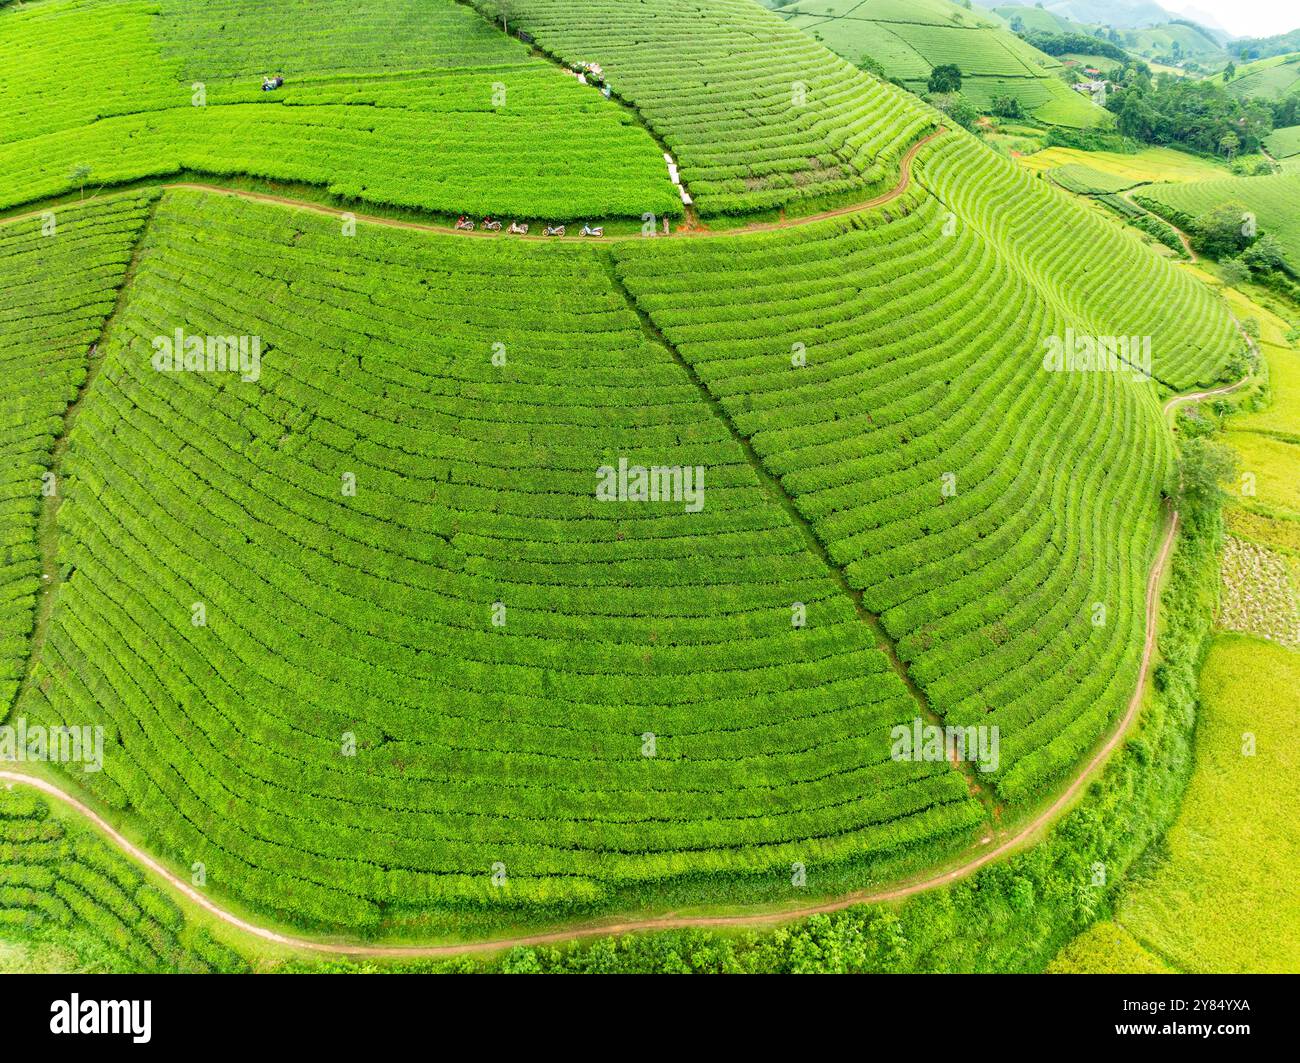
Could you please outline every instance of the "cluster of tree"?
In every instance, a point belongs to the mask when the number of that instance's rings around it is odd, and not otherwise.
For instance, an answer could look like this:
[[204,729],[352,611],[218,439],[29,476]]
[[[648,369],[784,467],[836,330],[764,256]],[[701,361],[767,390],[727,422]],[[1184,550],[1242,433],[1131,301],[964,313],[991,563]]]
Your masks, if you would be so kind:
[[980,118],[980,112],[962,96],[960,91],[962,84],[962,76],[959,68],[953,64],[943,64],[933,68],[927,84],[928,94],[924,97],[930,104],[947,115],[954,122],[969,130],[974,130]]
[[1300,124],[1300,94],[1292,94],[1283,99],[1275,100],[1271,104],[1273,123],[1274,128],[1283,128]]
[[1249,39],[1231,43],[1231,48],[1234,54],[1238,55],[1242,61],[1250,61],[1300,51],[1300,28],[1287,33],[1268,38]]
[[1117,129],[1122,135],[1146,144],[1175,145],[1204,154],[1230,157],[1259,151],[1264,137],[1274,128],[1273,108],[1265,101],[1238,99],[1216,81],[1198,81],[1166,74],[1154,78],[1145,63],[1129,62],[1112,76],[1113,89],[1105,106],[1117,116]]
[[931,93],[925,97],[930,104],[945,114],[955,123],[973,132],[979,124],[980,112],[959,92],[952,93]]
[[958,67],[953,64],[945,64],[934,67],[929,77],[928,88],[930,93],[941,94],[958,93],[962,85],[962,76]]
[[1032,31],[1018,34],[1029,44],[1048,55],[1059,56],[1072,53],[1076,54],[1095,55],[1113,59],[1120,62],[1127,62],[1130,57],[1124,50],[1108,40],[1084,33],[1053,33],[1045,31]]
[[999,117],[1011,119],[1022,119],[1026,117],[1024,109],[1018,97],[1008,95],[993,96],[991,104],[991,110],[993,114]]
[[1295,275],[1295,269],[1287,260],[1283,246],[1272,233],[1258,233],[1252,214],[1240,203],[1224,203],[1192,220],[1189,226],[1189,235],[1196,250],[1221,262],[1225,282],[1233,286],[1252,278],[1266,284]]

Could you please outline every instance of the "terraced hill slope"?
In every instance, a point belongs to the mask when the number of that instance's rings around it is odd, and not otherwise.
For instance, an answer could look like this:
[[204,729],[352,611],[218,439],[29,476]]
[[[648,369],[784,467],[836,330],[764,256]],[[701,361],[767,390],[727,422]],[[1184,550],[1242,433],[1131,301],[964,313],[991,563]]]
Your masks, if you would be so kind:
[[[1079,220],[1072,205],[965,138],[951,138],[930,150],[919,179],[935,194],[918,198],[905,215],[831,223],[790,233],[692,243],[685,248],[630,244],[618,260],[626,284],[753,443],[894,639],[911,673],[946,720],[997,724],[1004,739],[999,792],[1014,799],[1035,792],[1079,755],[1119,707],[1135,666],[1132,648],[1142,621],[1135,608],[1158,521],[1154,504],[1167,471],[1168,451],[1144,386],[1122,375],[1045,373],[1043,340],[1069,329],[1103,335],[1153,330],[1161,338],[1155,373],[1212,374],[1228,325],[1201,289],[1176,283],[1187,303],[1154,310],[1139,284],[1081,283],[1068,293],[1042,286],[1053,262],[1079,241],[1111,239],[1112,225]],[[994,222],[998,193],[1030,200],[1028,217],[1060,219],[1023,230]],[[967,317],[955,310],[974,292],[1001,292]],[[969,199],[957,173],[990,161]],[[804,351],[809,367],[793,373],[782,351]],[[1099,628],[1089,611],[1095,603],[1115,603]],[[1047,441],[1073,439],[1067,459]],[[1087,427],[1099,415],[1107,427]]]
[[[599,61],[615,93],[630,103],[673,152],[702,214],[754,212],[832,195],[866,197],[888,179],[907,145],[937,123],[937,116],[894,87],[877,82],[749,0],[648,0],[633,5],[614,0],[520,0],[511,4],[512,20],[549,52],[569,62]],[[491,11],[491,0],[474,0]]]
[[[237,174],[323,186],[339,197],[443,213],[494,211],[536,217],[630,216],[680,213],[681,205],[654,140],[624,111],[560,72],[453,0],[376,0],[359,16],[356,5],[337,0],[294,6],[291,13],[246,0],[196,4],[174,0],[49,0],[0,12],[0,208],[76,190],[191,171],[220,175]],[[271,94],[261,90],[262,75],[285,74],[285,86]]]
[[1232,80],[1227,83],[1228,90],[1243,97],[1255,97],[1272,100],[1286,97],[1300,91],[1300,54],[1267,58],[1239,66]]
[[[146,238],[136,279],[69,448],[65,562],[76,570],[62,588],[36,683],[19,710],[33,720],[103,722],[121,745],[86,786],[110,807],[130,807],[174,859],[203,860],[211,883],[292,921],[375,930],[381,912],[567,905],[688,875],[763,873],[787,882],[789,865],[888,855],[973,829],[981,813],[951,766],[890,761],[890,729],[919,711],[846,596],[684,371],[645,333],[596,253],[375,232],[348,241],[331,221],[194,193],[168,193]],[[151,341],[181,325],[198,334],[247,329],[263,342],[261,378],[154,371]],[[620,464],[700,468],[707,504],[599,502],[597,468]]]
[[924,92],[933,67],[953,63],[962,73],[962,92],[976,107],[988,112],[997,97],[1014,97],[1028,113],[1048,123],[1075,127],[1095,127],[1112,125],[1111,115],[1074,92],[1057,76],[1061,62],[1036,50],[1011,32],[996,17],[966,9],[948,0],[802,0],[779,9],[784,18],[854,63],[868,57],[880,64],[887,76],[902,81],[913,91]]
[[92,349],[115,302],[148,209],[149,196],[126,196],[99,204],[80,206],[0,227],[0,362],[6,382],[0,401],[0,525],[3,529],[3,547],[0,551],[0,718],[12,702],[25,669],[38,596],[43,586],[37,528],[43,502],[57,503],[62,492],[51,467],[57,440],[64,434],[64,416],[86,378]]
[[1136,335],[1151,338],[1152,375],[1169,389],[1182,391],[1223,380],[1230,354],[1241,350],[1241,341],[1223,305],[1202,285],[1144,247],[1129,231],[1078,207],[1068,196],[1037,180],[1010,162],[982,148],[973,136],[955,134],[926,148],[922,180],[954,211],[972,221],[1034,280],[1047,297],[1087,324],[1089,333],[1096,336]]
[[1141,203],[1184,228],[1190,227],[1196,218],[1221,205],[1235,204],[1254,215],[1259,233],[1272,233],[1280,241],[1291,264],[1300,268],[1300,221],[1294,206],[1300,199],[1300,173],[1282,173],[1263,177],[1229,177],[1211,181],[1152,185],[1143,188],[1136,196]]
[[84,828],[51,815],[49,805],[35,794],[0,790],[0,936],[17,940],[38,958],[48,950],[65,972],[70,958],[79,969],[105,972],[201,972],[241,969],[243,961],[188,922],[177,906],[119,854]]
[[[40,497],[38,467],[14,488],[24,516],[14,562],[50,586],[15,715],[43,724],[103,725],[110,740],[101,774],[50,766],[173,867],[203,863],[212,894],[273,921],[335,934],[439,939],[611,911],[822,896],[933,867],[995,831],[994,803],[1013,819],[1081,762],[1131,696],[1170,451],[1154,392],[1218,380],[1240,343],[1222,305],[1127,234],[958,132],[934,134],[938,116],[910,95],[862,74],[747,0],[591,5],[529,0],[516,11],[548,55],[603,64],[623,105],[581,92],[634,137],[670,145],[703,212],[742,212],[736,231],[568,243],[432,233],[240,198],[249,192],[154,187],[53,209],[60,241],[77,237],[60,219],[129,217],[136,228],[75,306],[126,280],[98,356],[82,345],[70,378],[90,386],[50,396],[58,431],[44,430],[62,505]],[[173,71],[201,79],[233,59],[206,33],[208,9],[44,0],[23,17],[117,17],[170,26]],[[894,728],[919,722],[998,725],[1001,755],[986,767],[896,756]],[[393,45],[362,89],[340,57],[311,92],[363,93],[321,120],[376,121],[364,96],[405,82],[404,26],[377,18],[366,32]],[[1150,338],[1152,383],[1123,365],[1057,371],[1044,354],[1078,334]],[[44,207],[0,226],[0,270],[23,278]],[[327,66],[330,36],[305,19],[284,62]],[[26,663],[31,603],[3,616],[12,662]],[[211,9],[256,36],[278,32],[243,4]],[[558,180],[516,157],[518,197]],[[501,39],[524,63],[570,84],[548,58]],[[849,201],[831,220],[796,220],[831,197]],[[241,345],[248,362],[233,372],[205,359]],[[164,357],[177,338],[203,341],[188,363]],[[391,128],[375,125],[372,149],[404,143]],[[675,497],[646,499],[640,470]],[[91,259],[74,242],[45,262]],[[33,539],[37,516],[60,534]]]
[[1300,125],[1276,129],[1266,138],[1265,145],[1268,151],[1280,160],[1288,160],[1300,156]]

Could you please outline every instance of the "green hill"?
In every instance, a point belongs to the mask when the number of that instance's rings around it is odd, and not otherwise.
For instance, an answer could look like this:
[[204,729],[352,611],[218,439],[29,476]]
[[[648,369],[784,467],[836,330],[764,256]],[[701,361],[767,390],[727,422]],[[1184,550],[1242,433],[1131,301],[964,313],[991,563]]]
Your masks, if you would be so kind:
[[[358,17],[356,5],[340,0],[294,5],[293,15],[238,0],[199,5],[180,0],[51,0],[0,12],[6,59],[0,72],[0,208],[90,187],[191,173],[255,177],[323,186],[341,198],[441,213],[497,211],[558,219],[681,211],[655,142],[615,105],[568,79],[453,0],[379,0]],[[286,86],[273,93],[262,92],[262,75],[286,75]],[[105,33],[113,34],[114,48],[102,47]]]
[[962,92],[979,109],[988,112],[998,97],[1016,98],[1027,113],[1048,123],[1080,127],[1109,126],[1112,117],[1074,92],[1057,76],[1061,62],[1034,49],[1008,30],[996,17],[970,10],[944,0],[801,0],[780,9],[783,17],[852,62],[874,61],[888,77],[904,82],[911,90],[924,93],[931,72],[936,66],[954,64],[962,73]]
[[1139,58],[1168,65],[1197,64],[1209,70],[1219,69],[1229,61],[1229,51],[1223,35],[1187,20],[1170,19],[1167,13],[1158,8],[1148,12],[1149,17],[1123,18],[1116,20],[1105,18],[1077,17],[1081,8],[1066,4],[1044,6],[1023,4],[1001,4],[991,9],[1017,32],[1090,35],[1099,37]]
[[1210,181],[1152,185],[1143,188],[1137,196],[1144,204],[1184,228],[1191,226],[1195,219],[1219,206],[1233,204],[1254,215],[1259,233],[1270,233],[1279,240],[1292,267],[1300,269],[1300,218],[1294,208],[1300,198],[1300,173],[1284,173],[1259,177],[1231,177]]
[[1254,97],[1272,100],[1300,93],[1300,54],[1290,54],[1260,60],[1237,67],[1235,74],[1227,84],[1228,90],[1243,97]]
[[[1126,710],[1139,671],[1147,577],[1167,521],[1174,457],[1159,398],[1226,378],[1242,344],[1221,301],[1121,228],[998,156],[909,94],[866,74],[750,0],[515,0],[510,19],[536,46],[508,38],[461,4],[374,5],[339,37],[317,13],[271,18],[252,0],[199,8],[53,0],[0,12],[0,45],[33,42],[31,20],[64,19],[66,58],[117,28],[122,43],[87,94],[7,92],[0,183],[13,207],[0,226],[0,354],[17,368],[5,445],[19,471],[6,485],[3,635],[7,719],[105,729],[104,770],[43,766],[185,878],[201,863],[209,896],[259,921],[332,936],[455,941],[616,913],[790,902],[894,882],[969,854],[1052,795]],[[601,239],[454,233],[437,223],[472,191],[483,213],[581,209],[628,222]],[[900,754],[897,730],[939,724],[978,729],[986,759]],[[667,239],[639,228],[671,185],[664,148],[699,209]],[[304,97],[223,98],[272,60]],[[1051,352],[1080,337],[1117,355],[1066,364]],[[476,94],[501,79],[521,112],[500,116]],[[578,63],[600,63],[612,98],[564,72]],[[0,46],[4,85],[15,86],[29,52]],[[263,136],[283,143],[253,168],[246,147]],[[171,101],[197,81],[209,86],[204,108]],[[201,145],[180,170],[158,147]],[[31,149],[58,143],[67,151],[55,167]],[[164,939],[160,959],[180,965],[183,950]],[[513,153],[508,130],[537,142]]]

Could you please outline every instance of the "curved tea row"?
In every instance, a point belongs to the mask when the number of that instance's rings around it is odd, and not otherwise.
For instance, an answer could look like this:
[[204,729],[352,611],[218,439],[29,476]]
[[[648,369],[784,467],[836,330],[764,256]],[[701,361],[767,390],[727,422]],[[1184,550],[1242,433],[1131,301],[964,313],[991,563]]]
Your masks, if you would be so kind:
[[[71,435],[61,563],[71,567],[24,714],[45,722],[102,722],[112,737],[102,773],[81,780],[104,804],[129,810],[159,850],[185,866],[200,859],[214,887],[296,922],[375,931],[419,914],[589,907],[630,888],[787,893],[795,863],[815,878],[831,865],[926,859],[969,836],[983,817],[961,774],[946,763],[891,760],[893,727],[919,711],[846,596],[685,372],[644,331],[593,249],[487,243],[372,228],[347,238],[332,220],[198,193],[168,193],[159,208],[104,365]],[[248,372],[167,371],[154,349],[178,330],[204,338],[246,330],[260,341],[261,366]],[[692,471],[704,492],[674,501],[600,500],[598,469],[620,466]]]

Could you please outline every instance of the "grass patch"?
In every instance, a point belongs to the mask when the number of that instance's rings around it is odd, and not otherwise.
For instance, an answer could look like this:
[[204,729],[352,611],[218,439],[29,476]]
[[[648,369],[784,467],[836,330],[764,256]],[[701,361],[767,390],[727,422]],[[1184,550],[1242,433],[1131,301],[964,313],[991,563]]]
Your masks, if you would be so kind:
[[[1293,886],[1300,868],[1300,827],[1293,812],[1300,802],[1300,756],[1294,738],[1297,713],[1295,691],[1300,688],[1300,654],[1247,636],[1225,635],[1215,639],[1201,673],[1202,706],[1196,742],[1197,767],[1181,813],[1145,883],[1126,897],[1119,910],[1120,923],[1180,968],[1194,972],[1293,972],[1300,964],[1300,896]],[[1255,736],[1255,755],[1243,756],[1243,734]]]

